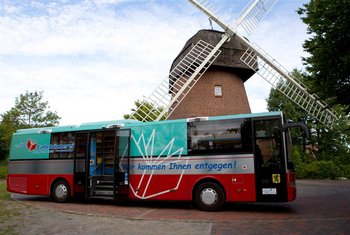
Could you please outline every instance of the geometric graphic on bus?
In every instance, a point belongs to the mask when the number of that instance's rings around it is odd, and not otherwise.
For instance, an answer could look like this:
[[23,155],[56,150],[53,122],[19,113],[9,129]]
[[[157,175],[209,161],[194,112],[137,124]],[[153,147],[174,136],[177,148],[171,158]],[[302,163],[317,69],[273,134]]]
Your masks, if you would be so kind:
[[163,173],[168,169],[170,164],[175,164],[181,162],[188,164],[189,157],[181,157],[184,148],[182,147],[173,151],[173,146],[176,138],[172,138],[162,150],[160,153],[155,156],[153,154],[156,132],[154,128],[151,134],[146,140],[143,132],[137,140],[132,134],[131,138],[134,142],[142,159],[134,159],[134,169],[131,169],[133,176],[136,180],[130,183],[130,188],[136,197],[142,199],[147,199],[171,192],[176,191],[178,188],[182,179],[185,169],[175,172],[177,173],[171,176],[171,181],[167,180],[163,180],[165,176],[154,172],[164,169]]
[[37,143],[33,142],[30,140],[28,140],[26,145],[28,150],[31,151],[35,150],[37,146]]

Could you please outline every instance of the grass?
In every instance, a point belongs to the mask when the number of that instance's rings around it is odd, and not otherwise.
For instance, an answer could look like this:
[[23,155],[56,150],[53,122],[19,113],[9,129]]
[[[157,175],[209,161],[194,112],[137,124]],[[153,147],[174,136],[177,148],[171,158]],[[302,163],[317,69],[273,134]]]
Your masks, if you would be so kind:
[[4,180],[0,180],[0,201],[7,201],[11,200],[11,195],[8,191],[7,193],[6,186],[6,181]]
[[17,224],[12,221],[17,221],[17,219],[20,214],[18,210],[13,204],[15,202],[12,202],[11,195],[6,189],[6,181],[4,180],[0,180],[0,235],[4,234],[5,235],[11,234],[15,234],[14,230],[16,225]]

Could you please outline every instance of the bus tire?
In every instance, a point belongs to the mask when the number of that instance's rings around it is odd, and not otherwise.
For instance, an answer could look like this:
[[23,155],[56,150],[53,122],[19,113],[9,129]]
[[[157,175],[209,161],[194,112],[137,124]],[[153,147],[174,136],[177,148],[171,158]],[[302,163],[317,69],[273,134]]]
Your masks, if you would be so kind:
[[221,186],[216,183],[212,182],[204,182],[198,186],[195,192],[194,202],[200,210],[207,211],[217,211],[221,209],[225,201],[225,195],[224,191]]
[[54,201],[61,203],[68,202],[70,199],[70,187],[67,181],[61,179],[61,180],[56,181],[53,186],[52,189],[51,195]]

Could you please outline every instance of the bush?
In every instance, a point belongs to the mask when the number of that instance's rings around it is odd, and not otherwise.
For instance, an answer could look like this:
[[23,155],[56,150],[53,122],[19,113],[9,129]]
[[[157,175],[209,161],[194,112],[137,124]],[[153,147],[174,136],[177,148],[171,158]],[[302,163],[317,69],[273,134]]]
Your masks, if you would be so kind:
[[7,175],[8,161],[6,160],[0,160],[0,179],[6,179]]
[[[6,186],[7,186],[5,181],[0,181],[0,205],[1,207],[1,200],[9,200],[11,199],[11,195],[7,190]],[[1,218],[2,207],[1,209],[0,207],[0,218]],[[2,234],[1,232],[0,230],[0,234]]]
[[297,179],[305,179],[306,177],[306,173],[308,165],[308,164],[301,162],[299,163],[297,163],[295,164],[296,174]]
[[332,161],[314,161],[309,164],[303,163],[298,164],[297,167],[297,176],[298,178],[307,179],[336,179],[339,177],[344,176],[344,170],[339,167]]
[[340,168],[342,172],[342,176],[348,179],[350,179],[350,164],[348,165],[342,165]]

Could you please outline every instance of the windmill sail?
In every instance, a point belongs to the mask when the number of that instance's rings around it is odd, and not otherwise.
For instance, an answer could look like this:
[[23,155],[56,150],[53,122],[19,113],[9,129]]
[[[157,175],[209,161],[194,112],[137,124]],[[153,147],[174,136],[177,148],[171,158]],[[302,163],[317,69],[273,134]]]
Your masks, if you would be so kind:
[[[186,96],[192,88],[208,68],[214,61],[220,53],[220,48],[228,39],[234,35],[234,31],[230,29],[223,36],[217,45],[214,46],[202,40],[200,40],[174,68],[170,73],[169,78],[164,79],[161,83],[135,110],[130,116],[131,119],[135,119],[143,121],[152,121],[159,120],[167,114],[169,116]],[[235,26],[239,27],[242,23],[242,26],[245,30],[250,32],[255,28],[257,24],[266,14],[273,5],[276,0],[264,0],[260,2],[259,0],[255,0],[250,3],[237,22]],[[214,15],[211,11],[214,11],[208,3],[203,9],[199,2],[193,0],[189,0],[207,14]],[[217,23],[222,21],[216,19],[212,19]],[[220,26],[223,27],[224,23]]]
[[239,18],[236,20],[235,24],[236,28],[233,28],[229,25],[228,25],[215,15],[215,9],[213,3],[206,0],[199,1],[197,0],[188,0],[198,8],[211,19],[215,22],[222,28],[223,28],[228,35],[232,36],[236,33],[237,29],[241,29],[247,33],[248,35],[254,31],[259,23],[268,13],[277,1],[278,0],[251,0],[241,13]]
[[283,94],[318,120],[325,125],[332,128],[337,117],[331,110],[327,109],[327,105],[323,102],[319,100],[317,96],[313,94],[309,94],[305,85],[289,74],[282,66],[269,56],[269,55],[256,45],[253,47],[248,48],[245,52],[241,57],[242,61],[251,68],[265,80],[269,83],[276,89],[283,93]]
[[[248,48],[241,57],[242,61],[251,68],[274,87],[283,93],[287,97],[297,104],[307,112],[319,121],[329,127],[332,128],[337,118],[335,114],[332,110],[328,109],[326,104],[318,99],[316,95],[309,94],[305,86],[294,78],[290,76],[288,72],[265,52],[261,49],[251,43],[228,25],[223,22],[204,6],[197,1],[193,0],[188,0],[191,2],[213,20],[221,27],[223,28],[228,35],[240,38]],[[256,4],[251,7],[253,9],[260,9],[261,7],[262,12],[268,12],[268,10],[264,9],[264,5]],[[285,86],[277,86],[283,82],[284,82]],[[268,0],[263,0],[259,2],[268,2]],[[245,22],[245,19],[238,21]],[[267,7],[271,5],[272,4],[268,4]],[[247,26],[243,26],[248,28]]]
[[238,31],[243,32],[243,30],[246,34],[248,36],[256,29],[258,25],[268,13],[272,8],[277,1],[278,0],[262,0],[264,1],[256,0],[251,0],[251,1],[243,10],[241,14],[239,19],[236,22],[236,26],[238,30]]

